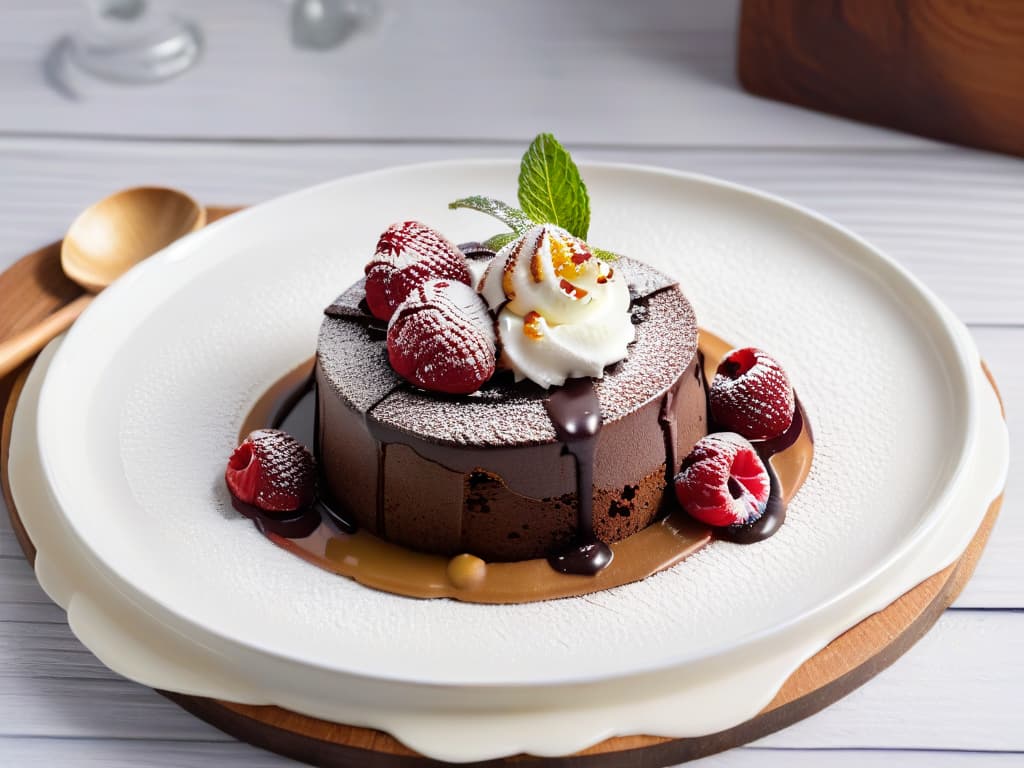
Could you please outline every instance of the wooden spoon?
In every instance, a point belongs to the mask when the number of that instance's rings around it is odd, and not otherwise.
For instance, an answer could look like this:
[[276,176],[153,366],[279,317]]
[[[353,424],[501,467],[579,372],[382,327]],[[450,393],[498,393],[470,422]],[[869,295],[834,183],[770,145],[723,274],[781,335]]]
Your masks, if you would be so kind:
[[65,274],[88,292],[55,312],[39,323],[0,344],[0,378],[14,370],[72,324],[97,294],[137,263],[182,237],[202,227],[207,222],[205,209],[184,192],[168,188],[136,187],[115,193],[84,210],[73,222],[61,244],[61,266]]

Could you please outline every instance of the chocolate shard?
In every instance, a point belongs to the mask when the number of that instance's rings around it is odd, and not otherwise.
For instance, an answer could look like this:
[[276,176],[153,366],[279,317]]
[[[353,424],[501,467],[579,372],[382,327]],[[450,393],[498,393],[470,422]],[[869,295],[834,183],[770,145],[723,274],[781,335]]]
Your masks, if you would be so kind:
[[460,243],[457,247],[464,255],[468,259],[472,261],[485,261],[489,260],[495,256],[497,252],[478,241],[471,241],[469,242]]
[[365,302],[365,278],[361,278],[339,296],[335,301],[324,310],[326,315],[332,317],[356,319],[374,323],[376,319],[369,312]]
[[614,268],[622,274],[625,278],[629,287],[631,299],[635,302],[649,297],[668,288],[679,285],[677,280],[639,261],[629,258],[622,258],[614,263]]
[[340,321],[326,321],[321,328],[318,347],[318,364],[324,375],[338,396],[357,412],[364,414],[390,395],[402,387],[403,381],[389,365],[385,342],[379,338],[375,329],[359,322],[353,322],[351,318],[339,318]]

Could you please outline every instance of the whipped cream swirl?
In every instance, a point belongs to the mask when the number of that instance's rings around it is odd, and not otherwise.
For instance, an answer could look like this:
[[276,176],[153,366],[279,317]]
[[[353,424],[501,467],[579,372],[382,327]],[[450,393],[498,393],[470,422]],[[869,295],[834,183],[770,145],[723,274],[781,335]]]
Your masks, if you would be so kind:
[[497,253],[481,280],[479,289],[491,309],[497,313],[498,336],[502,346],[500,364],[513,371],[517,381],[527,378],[545,388],[564,384],[566,379],[574,377],[602,377],[605,367],[626,358],[628,345],[635,340],[635,329],[629,315],[630,297],[625,278],[592,254],[586,243],[560,227],[546,223],[532,228]]

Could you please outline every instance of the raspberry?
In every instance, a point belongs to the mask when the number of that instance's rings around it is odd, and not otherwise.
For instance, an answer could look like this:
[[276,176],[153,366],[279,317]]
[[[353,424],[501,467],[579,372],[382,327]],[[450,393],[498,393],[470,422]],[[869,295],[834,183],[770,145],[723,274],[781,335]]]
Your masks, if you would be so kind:
[[476,390],[493,375],[495,367],[495,346],[493,324],[483,299],[471,288],[459,282],[432,280],[417,287],[397,309],[390,322],[387,335],[387,346],[390,363],[399,375],[423,389],[454,394],[467,394]]
[[700,440],[682,464],[682,469],[675,479],[675,490],[678,501],[690,516],[708,525],[719,527],[753,523],[763,514],[770,494],[770,478],[762,461],[750,443],[737,433],[724,432],[708,435]]
[[237,500],[268,513],[293,513],[310,506],[314,502],[316,476],[314,459],[304,446],[287,433],[277,430],[263,429],[251,432],[230,457],[225,474],[225,480],[231,493]]
[[366,267],[366,300],[372,314],[379,319],[388,320],[413,289],[430,279],[447,279],[471,285],[472,280],[466,259],[459,249],[438,232],[420,222],[407,221],[392,225],[380,236],[374,256]]
[[787,375],[777,361],[761,350],[754,348],[743,348],[730,351],[720,364],[709,390],[710,409],[714,421],[724,429],[735,431],[749,439],[770,439],[783,434],[792,424],[795,406],[795,396]]

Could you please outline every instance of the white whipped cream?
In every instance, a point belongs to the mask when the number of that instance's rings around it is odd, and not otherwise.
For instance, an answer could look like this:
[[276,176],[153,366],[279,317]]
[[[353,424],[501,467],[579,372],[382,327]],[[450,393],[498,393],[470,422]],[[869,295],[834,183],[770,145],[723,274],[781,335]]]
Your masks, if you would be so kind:
[[613,265],[604,263],[592,254],[587,244],[556,225],[544,224],[532,228],[497,253],[480,282],[479,290],[497,317],[498,334],[502,347],[500,365],[513,371],[517,381],[527,378],[545,388],[564,384],[567,377],[602,377],[605,367],[626,358],[628,345],[635,340],[635,329],[629,316],[630,296],[624,276],[618,274]]

